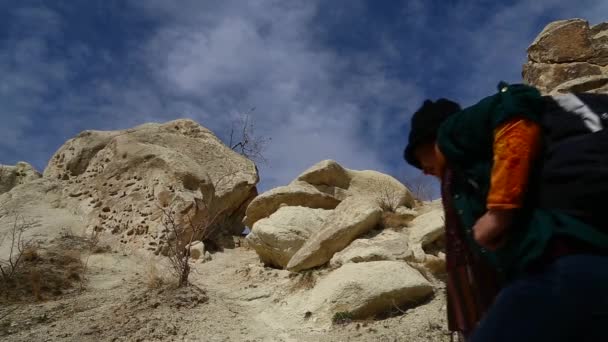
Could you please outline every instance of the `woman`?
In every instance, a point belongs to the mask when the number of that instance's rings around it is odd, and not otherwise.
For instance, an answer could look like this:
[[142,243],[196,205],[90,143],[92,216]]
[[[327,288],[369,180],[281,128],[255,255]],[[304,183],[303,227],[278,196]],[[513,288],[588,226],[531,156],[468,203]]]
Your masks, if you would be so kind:
[[449,329],[461,333],[471,341],[600,341],[608,339],[600,330],[608,324],[608,258],[605,253],[608,248],[608,236],[597,229],[558,210],[542,209],[535,205],[539,168],[537,164],[542,152],[542,131],[540,122],[545,102],[536,88],[523,85],[508,85],[500,83],[499,92],[462,111],[456,103],[446,100],[428,101],[413,115],[408,145],[403,155],[408,163],[440,179],[446,220],[446,248],[448,275],[447,280]]

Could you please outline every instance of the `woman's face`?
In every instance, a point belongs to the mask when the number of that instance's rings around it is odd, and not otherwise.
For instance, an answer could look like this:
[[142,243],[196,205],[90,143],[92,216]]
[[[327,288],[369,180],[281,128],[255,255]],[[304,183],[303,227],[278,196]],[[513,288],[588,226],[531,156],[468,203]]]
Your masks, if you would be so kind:
[[414,153],[420,164],[422,168],[423,173],[427,175],[432,175],[436,177],[441,178],[445,167],[443,156],[437,147],[435,143],[428,143],[416,148],[415,153]]

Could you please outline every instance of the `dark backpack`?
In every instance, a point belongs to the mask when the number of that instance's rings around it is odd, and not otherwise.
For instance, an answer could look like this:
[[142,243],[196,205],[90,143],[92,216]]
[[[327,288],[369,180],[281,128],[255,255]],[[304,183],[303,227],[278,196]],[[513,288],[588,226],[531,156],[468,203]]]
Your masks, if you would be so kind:
[[568,94],[552,96],[545,96],[546,106],[541,119],[544,135],[544,153],[539,171],[538,198],[540,208],[559,209],[603,230],[608,231],[608,208],[605,204],[608,197],[608,94]]

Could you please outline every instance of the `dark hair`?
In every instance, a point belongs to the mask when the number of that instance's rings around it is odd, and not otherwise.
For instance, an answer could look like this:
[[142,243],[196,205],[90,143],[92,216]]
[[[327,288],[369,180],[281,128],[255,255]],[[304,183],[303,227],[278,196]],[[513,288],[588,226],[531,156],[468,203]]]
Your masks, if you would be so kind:
[[427,143],[431,143],[435,141],[440,126],[449,116],[461,110],[460,104],[447,99],[441,98],[434,102],[430,100],[425,100],[423,104],[412,116],[408,143],[404,151],[404,158],[406,162],[415,167],[421,169],[421,166],[414,154],[416,148]]

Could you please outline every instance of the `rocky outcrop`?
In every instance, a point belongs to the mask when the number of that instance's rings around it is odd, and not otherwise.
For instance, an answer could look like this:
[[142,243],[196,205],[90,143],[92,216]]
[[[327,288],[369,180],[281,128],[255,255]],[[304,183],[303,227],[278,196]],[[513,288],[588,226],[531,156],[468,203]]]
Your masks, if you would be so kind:
[[23,162],[19,162],[14,166],[4,165],[0,165],[0,194],[5,193],[9,191],[16,186],[38,179],[43,176],[33,168],[30,164]]
[[351,197],[341,202],[327,219],[319,231],[307,240],[305,244],[295,253],[288,263],[287,268],[292,271],[298,271],[307,269],[322,265],[328,262],[336,252],[340,251],[350,244],[353,240],[369,231],[379,223],[382,213],[382,209],[376,204],[366,199],[358,197]]
[[259,220],[270,216],[279,209],[282,205],[293,206],[301,206],[311,208],[330,209],[334,209],[341,201],[332,194],[320,191],[312,185],[304,182],[295,182],[285,186],[275,188],[256,197],[247,208],[246,215],[244,222],[247,226],[254,227],[254,224]]
[[[334,161],[328,160],[315,164],[304,172],[288,185],[276,188],[262,194],[253,200],[247,209],[247,215],[244,222],[252,227],[252,231],[248,238],[249,245],[255,249],[263,262],[268,265],[298,271],[322,265],[328,262],[334,254],[342,250],[354,240],[377,226],[386,227],[405,227],[416,215],[416,211],[411,209],[415,204],[414,197],[404,185],[392,177],[375,171],[357,171],[344,168]],[[297,212],[306,213],[306,208],[315,209],[322,209],[329,214],[321,222],[317,221],[318,216],[311,216],[314,223],[301,219],[289,221],[283,214],[275,215],[279,210],[285,212],[293,207],[300,207]],[[315,232],[309,236],[301,232]]]
[[346,189],[349,187],[351,179],[349,171],[344,168],[334,161],[332,160],[325,160],[314,165],[297,177],[297,181],[302,181],[312,185],[319,186],[336,187]]
[[443,237],[445,228],[443,210],[440,208],[436,208],[417,217],[410,223],[409,244],[416,260],[423,261],[426,259],[426,255],[425,248],[432,244]]
[[573,19],[554,22],[546,26],[528,49],[528,62],[524,65],[523,77],[526,82],[535,86],[545,93],[586,92],[608,92],[608,23],[604,23],[591,27],[587,21],[580,19]]
[[418,271],[403,262],[395,261],[375,261],[362,263],[349,263],[332,272],[318,283],[310,294],[310,300],[307,306],[309,312],[319,315],[331,316],[337,313],[349,313],[354,318],[369,318],[396,307],[402,309],[413,306],[433,294],[433,287]]
[[348,263],[353,263],[388,260],[393,261],[401,260],[402,261],[410,260],[413,254],[409,247],[408,240],[408,235],[403,229],[399,230],[385,229],[386,230],[375,231],[354,241],[347,247],[333,256],[330,262],[330,266],[335,268]]
[[358,171],[346,169],[330,159],[316,164],[301,174],[289,185],[276,188],[262,194],[253,200],[247,209],[247,215],[244,221],[246,225],[252,227],[258,220],[271,215],[283,204],[291,206],[303,206],[313,208],[334,209],[341,202],[349,197],[360,197],[375,201],[382,207],[393,211],[402,206],[412,207],[416,204],[413,195],[402,183],[390,176],[374,171]]
[[298,206],[284,206],[279,209],[268,217],[257,221],[252,231],[247,237],[248,245],[254,248],[259,256],[261,261],[268,265],[281,268],[285,268],[292,257],[312,235],[320,230],[332,212],[331,210],[315,209]]
[[208,217],[218,217],[213,228],[214,235],[205,237],[214,239],[223,234],[239,234],[243,230],[242,219],[246,206],[257,193],[255,187],[258,177],[255,165],[249,160],[228,148],[209,130],[190,120],[177,120],[162,124],[147,124],[123,131],[86,131],[65,143],[53,156],[44,172],[44,177],[61,182],[65,197],[71,198],[75,206],[84,217],[89,228],[121,235],[123,243],[134,239],[145,248],[160,251],[168,233],[161,223],[164,210],[174,210],[178,222],[184,223],[183,217],[193,217],[198,220]]

